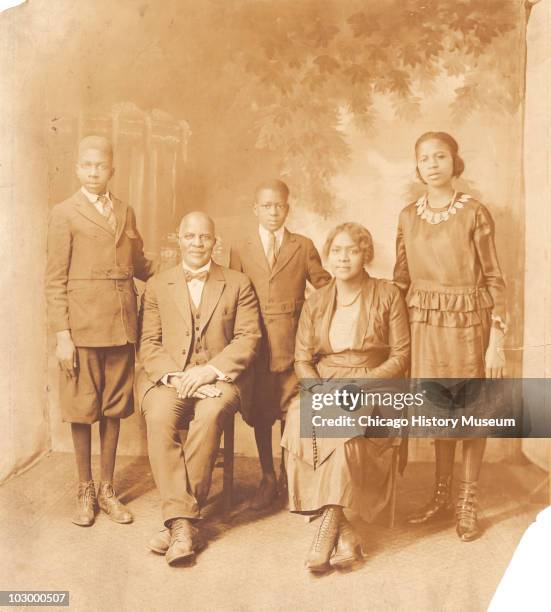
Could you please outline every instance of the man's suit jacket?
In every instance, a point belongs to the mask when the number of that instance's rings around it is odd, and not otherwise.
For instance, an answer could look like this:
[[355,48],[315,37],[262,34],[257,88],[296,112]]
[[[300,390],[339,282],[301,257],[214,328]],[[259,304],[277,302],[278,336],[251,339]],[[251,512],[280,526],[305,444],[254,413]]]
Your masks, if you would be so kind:
[[116,234],[106,221],[80,190],[76,194],[52,208],[48,230],[46,281],[46,292],[49,326],[53,332],[69,329],[76,346],[95,347],[117,346],[137,342],[137,295],[133,277],[146,280],[154,273],[156,264],[144,257],[142,240],[137,230],[134,210],[110,194],[117,222]]
[[305,296],[306,281],[308,281],[316,288],[324,287],[332,278],[322,267],[319,255],[313,243],[309,238],[285,230],[281,247],[274,268],[270,270],[257,228],[243,243],[232,247],[230,254],[230,267],[242,271],[251,279],[260,304],[264,335],[262,350],[265,358],[269,360],[269,369],[274,372],[282,372],[292,367],[294,361],[295,339],[298,323]]
[[252,381],[248,369],[257,353],[261,335],[257,300],[249,280],[244,274],[212,263],[203,290],[199,313],[199,329],[194,330],[189,294],[181,264],[173,267],[151,278],[146,285],[140,313],[140,337],[138,357],[143,369],[138,376],[137,391],[140,404],[149,389],[160,383],[165,374],[185,370],[193,352],[192,341],[199,340],[208,357],[208,362],[236,384],[241,400],[241,410],[245,416],[249,408]]

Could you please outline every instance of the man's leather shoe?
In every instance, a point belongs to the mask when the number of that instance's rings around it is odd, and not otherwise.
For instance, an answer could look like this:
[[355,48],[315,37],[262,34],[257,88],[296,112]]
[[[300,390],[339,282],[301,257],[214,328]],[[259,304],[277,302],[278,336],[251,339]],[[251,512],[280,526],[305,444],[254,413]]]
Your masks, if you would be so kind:
[[254,510],[261,510],[266,508],[272,504],[278,497],[278,492],[275,478],[275,474],[273,477],[269,477],[263,476],[263,477],[253,499],[250,504],[250,507]]
[[91,526],[94,522],[97,505],[95,486],[93,481],[79,482],[75,512],[71,520],[75,524],[81,526]]
[[192,558],[204,545],[199,529],[193,525],[190,520],[183,518],[174,518],[170,523],[170,543],[166,555],[167,564],[172,565],[180,561]]
[[108,515],[110,519],[118,523],[125,524],[131,523],[133,520],[133,516],[126,506],[121,503],[118,499],[111,483],[107,482],[101,482],[98,491],[98,501],[100,509]]
[[153,536],[149,541],[148,546],[150,550],[158,554],[165,555],[170,545],[171,537],[169,528],[163,527],[160,531]]

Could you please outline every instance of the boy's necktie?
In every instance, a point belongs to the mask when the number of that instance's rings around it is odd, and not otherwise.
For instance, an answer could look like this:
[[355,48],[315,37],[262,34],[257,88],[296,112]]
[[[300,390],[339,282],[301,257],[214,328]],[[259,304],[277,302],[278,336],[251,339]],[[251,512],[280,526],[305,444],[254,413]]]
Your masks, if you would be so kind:
[[268,244],[267,257],[270,269],[273,269],[277,259],[278,253],[277,242],[275,232],[269,231],[269,240]]
[[113,232],[116,233],[116,228],[117,224],[112,205],[111,201],[104,195],[99,195],[97,200],[101,205],[102,214],[106,219]]

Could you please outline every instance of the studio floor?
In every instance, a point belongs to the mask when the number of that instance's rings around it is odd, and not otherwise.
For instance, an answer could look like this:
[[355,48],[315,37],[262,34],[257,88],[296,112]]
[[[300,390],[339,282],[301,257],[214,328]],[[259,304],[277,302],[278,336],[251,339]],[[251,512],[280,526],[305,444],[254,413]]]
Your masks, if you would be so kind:
[[[544,473],[532,465],[486,464],[481,485],[483,538],[471,543],[460,543],[451,524],[412,529],[404,525],[404,515],[430,495],[433,465],[422,463],[410,464],[398,484],[398,504],[395,527],[355,523],[362,536],[365,560],[350,571],[314,576],[305,571],[302,565],[317,523],[306,524],[301,517],[291,515],[280,506],[258,514],[246,507],[259,476],[256,460],[236,457],[235,488],[236,503],[229,520],[223,520],[215,503],[209,506],[205,528],[210,544],[197,558],[194,566],[170,568],[163,557],[147,551],[147,540],[160,526],[159,501],[147,458],[122,457],[118,460],[117,487],[136,517],[132,525],[117,525],[100,513],[94,526],[81,529],[70,522],[75,488],[73,456],[65,453],[52,453],[28,472],[0,486],[0,590],[69,590],[72,611],[220,610],[239,611],[278,610],[420,610],[458,611],[485,610],[504,570],[524,530],[546,504],[546,486],[533,493],[544,480]],[[221,470],[216,468],[212,493],[221,488]]]

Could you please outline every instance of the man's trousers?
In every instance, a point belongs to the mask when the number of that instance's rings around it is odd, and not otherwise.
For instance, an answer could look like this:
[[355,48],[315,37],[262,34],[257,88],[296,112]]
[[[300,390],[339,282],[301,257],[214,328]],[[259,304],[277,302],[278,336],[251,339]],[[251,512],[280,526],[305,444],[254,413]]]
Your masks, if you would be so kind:
[[[149,458],[155,482],[160,493],[162,504],[162,515],[165,526],[172,518],[200,518],[200,510],[207,498],[211,482],[212,473],[225,421],[228,417],[236,412],[239,406],[239,397],[237,389],[234,384],[218,381],[214,384],[222,393],[221,397],[200,399],[178,399],[175,388],[162,385],[158,385],[147,392],[142,403],[142,411],[146,420]],[[183,447],[180,439],[179,430],[189,427],[187,438]]]

